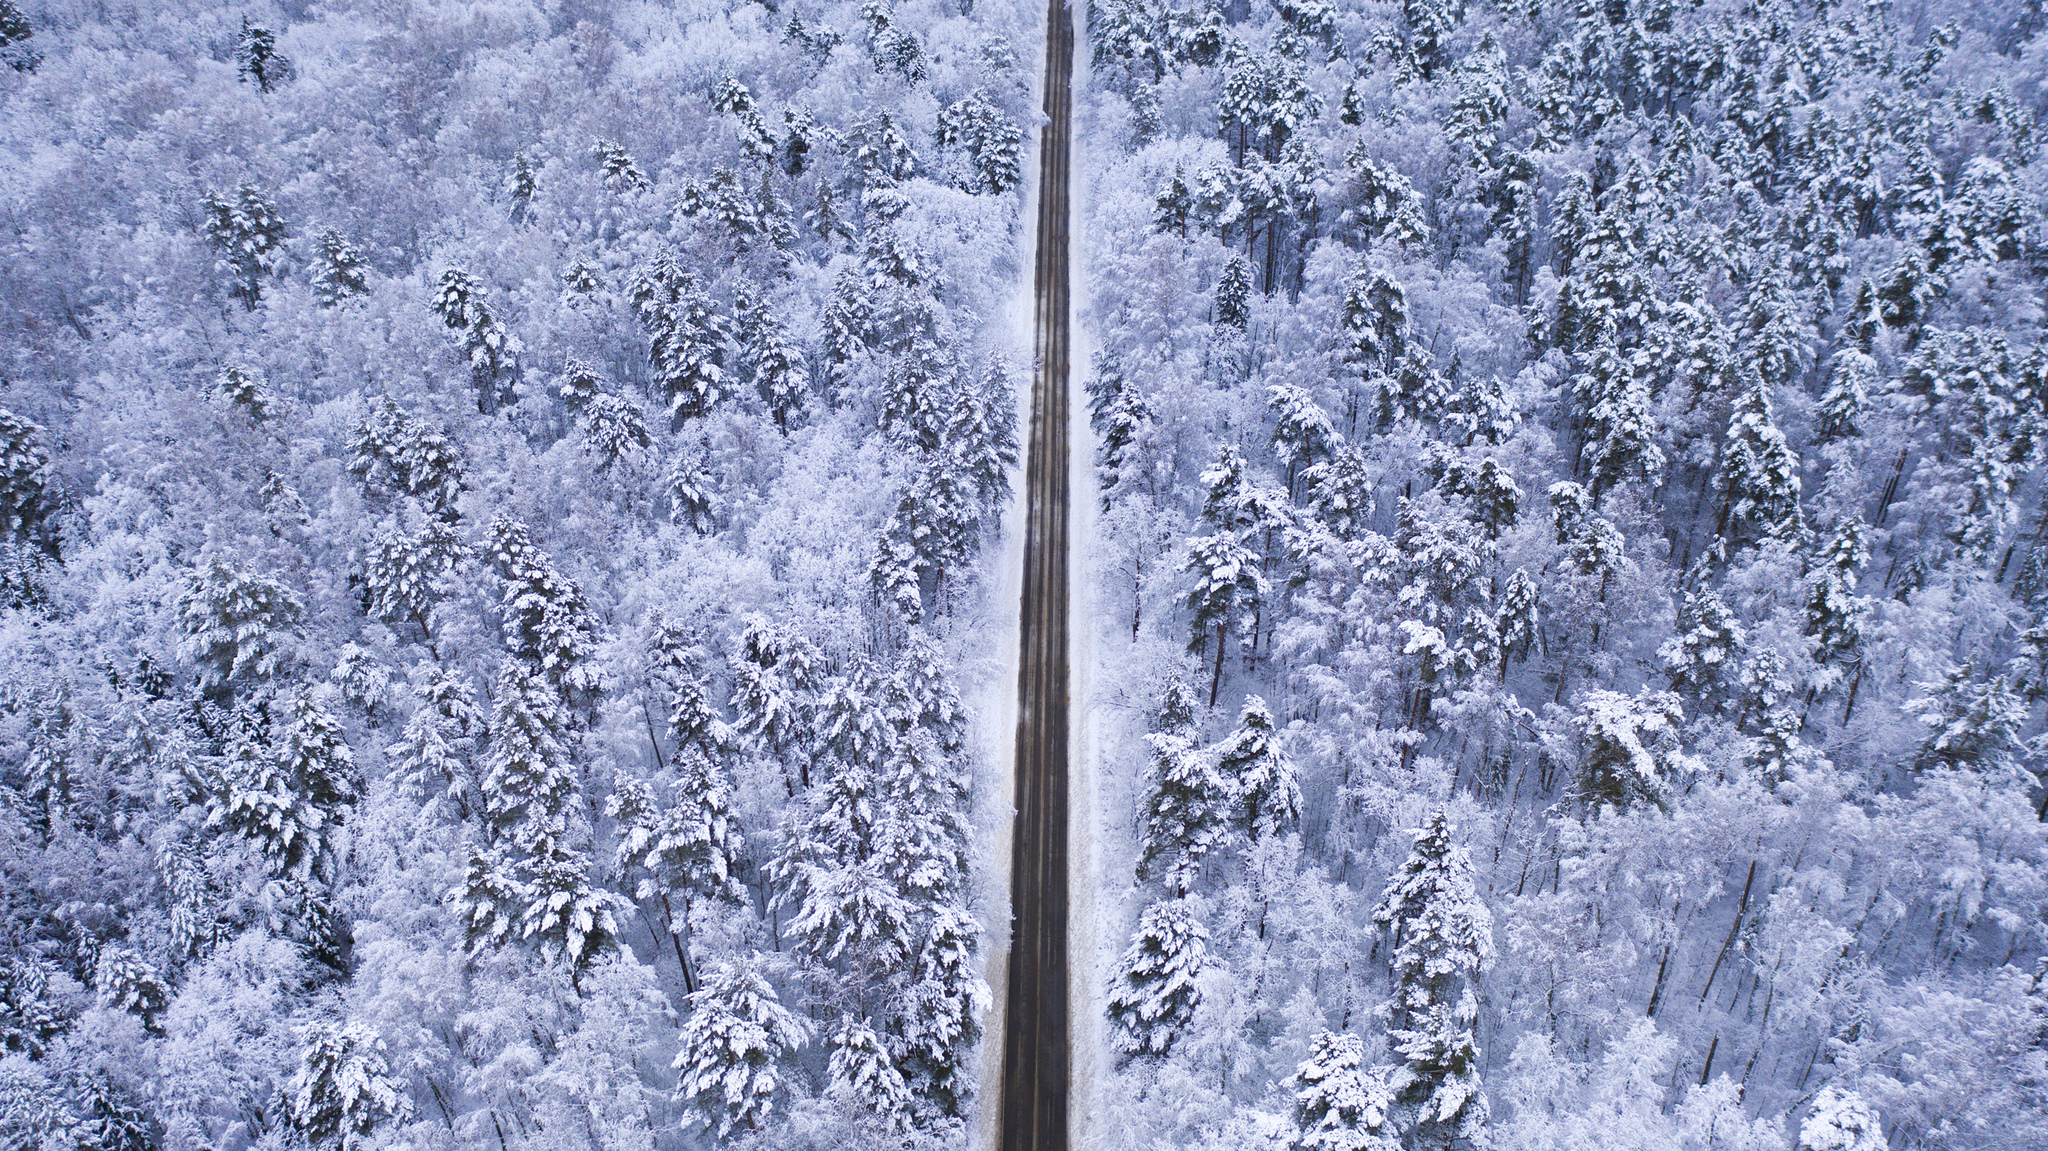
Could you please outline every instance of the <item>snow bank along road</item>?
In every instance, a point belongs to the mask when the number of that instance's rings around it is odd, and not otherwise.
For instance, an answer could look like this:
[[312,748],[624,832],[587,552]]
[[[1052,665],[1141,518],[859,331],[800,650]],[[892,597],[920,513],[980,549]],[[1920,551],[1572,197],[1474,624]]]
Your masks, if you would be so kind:
[[1046,63],[1035,283],[1037,360],[1026,468],[1026,527],[1019,656],[1019,712],[1015,766],[1017,812],[1012,851],[1012,941],[1007,973],[1000,1137],[1001,1151],[1063,1151],[1067,1147],[1069,1053],[1067,968],[1068,556],[1069,291],[1068,240],[1073,17],[1064,0],[1049,0],[1046,36]]

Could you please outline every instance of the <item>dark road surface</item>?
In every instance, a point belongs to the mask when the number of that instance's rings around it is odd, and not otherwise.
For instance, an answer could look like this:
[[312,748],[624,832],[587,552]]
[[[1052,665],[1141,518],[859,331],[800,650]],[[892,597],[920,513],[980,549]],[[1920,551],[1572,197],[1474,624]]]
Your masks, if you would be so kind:
[[1064,0],[1049,0],[1039,210],[1035,281],[1037,359],[1026,467],[1027,512],[1020,636],[1019,716],[1015,762],[1016,804],[1012,858],[1013,933],[1007,972],[1000,1135],[1001,1151],[1066,1151],[1069,1091],[1067,798],[1068,740],[1068,389],[1069,365],[1068,184],[1074,27]]

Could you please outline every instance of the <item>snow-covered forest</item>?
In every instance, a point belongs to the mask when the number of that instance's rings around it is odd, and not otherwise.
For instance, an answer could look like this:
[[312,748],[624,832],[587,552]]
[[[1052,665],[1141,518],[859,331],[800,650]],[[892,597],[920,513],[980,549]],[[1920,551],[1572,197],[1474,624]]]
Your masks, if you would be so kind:
[[[1003,543],[1030,352],[1020,334],[1042,13],[989,0],[0,0],[0,1072],[0,1147],[25,1151],[966,1147],[985,1126],[991,969],[1007,923]],[[1083,582],[1095,938],[1071,989],[1105,1049],[1074,1085],[1082,1146],[1110,1149],[1845,1151],[2048,1147],[2048,448],[2048,17],[2039,3],[1695,0],[1093,0],[1083,16],[1075,229],[1094,472]]]
[[640,0],[0,0],[0,847],[0,1146],[45,1151],[357,1147],[596,1148],[959,1146],[975,1111],[988,958],[1004,907],[983,843],[1007,799],[970,705],[1001,680],[988,574],[1016,460],[1016,395],[1030,355],[1013,336],[1040,14],[921,0],[651,3]]
[[2047,811],[2048,509],[2037,467],[2048,444],[2048,344],[2043,344],[2048,40],[2039,3],[1692,0],[1259,0],[1214,6],[1095,0],[1080,139],[1101,530],[1090,564],[1106,865],[1096,971],[1115,1068],[1090,1103],[1106,1147],[1836,1149],[2048,1147]]

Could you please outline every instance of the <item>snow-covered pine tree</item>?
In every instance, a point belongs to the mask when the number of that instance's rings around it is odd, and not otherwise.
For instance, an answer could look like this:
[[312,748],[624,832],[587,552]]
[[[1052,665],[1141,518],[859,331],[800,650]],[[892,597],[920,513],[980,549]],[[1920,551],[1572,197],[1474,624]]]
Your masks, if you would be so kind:
[[118,944],[102,945],[93,967],[91,981],[97,1000],[101,1005],[137,1016],[150,1034],[162,1034],[158,1020],[171,1001],[171,989],[164,977],[133,948]]
[[1387,372],[1405,356],[1409,311],[1405,288],[1389,274],[1362,261],[1352,271],[1340,309],[1339,356],[1344,363],[1363,378]]
[[350,1151],[370,1144],[379,1129],[401,1127],[412,1119],[414,1106],[404,1083],[392,1074],[382,1037],[366,1024],[355,1020],[341,1024],[323,1021],[309,1024],[300,1030],[301,1049],[297,1067],[285,1089],[284,1097],[291,1128],[312,1147],[325,1151]]
[[1800,481],[1798,461],[1773,421],[1769,388],[1752,370],[1734,406],[1721,463],[1720,484],[1725,500],[1721,521],[1722,529],[1737,542],[1796,540],[1802,528],[1799,505]]
[[1244,542],[1239,531],[1228,529],[1191,540],[1182,571],[1192,578],[1185,602],[1191,614],[1188,650],[1199,656],[1207,654],[1210,644],[1214,643],[1210,706],[1214,706],[1220,687],[1223,665],[1229,654],[1227,640],[1233,622],[1252,616],[1269,588],[1262,570],[1263,557]]
[[831,1052],[827,1068],[828,1092],[846,1097],[881,1120],[889,1130],[900,1130],[908,1125],[912,1103],[911,1091],[902,1074],[895,1065],[887,1047],[868,1021],[848,1013],[829,1041]]
[[545,158],[530,149],[519,149],[514,154],[503,188],[513,202],[511,217],[515,224],[524,220],[539,189],[539,176]]
[[715,1131],[721,1140],[735,1131],[757,1132],[772,1111],[784,1074],[779,1062],[810,1041],[810,1031],[800,1017],[785,1008],[761,972],[759,954],[724,961],[709,974],[703,988],[689,997],[689,1012],[682,1029],[681,1046],[672,1066],[680,1073],[676,1094],[695,1122]]
[[650,449],[654,442],[641,409],[629,400],[607,393],[601,393],[591,398],[582,414],[584,451],[596,460],[598,472],[604,473]]
[[12,0],[0,0],[0,60],[18,72],[33,72],[42,59],[41,53],[25,45],[34,35],[34,27]]
[[622,194],[645,190],[651,186],[647,177],[637,166],[633,158],[624,146],[617,141],[599,137],[592,144],[590,154],[597,161],[606,187],[615,193]]
[[[352,753],[337,719],[320,705],[308,691],[297,692],[286,710],[284,730],[276,748],[279,770],[291,788],[321,811],[324,825],[338,824],[359,799],[362,786]],[[316,863],[316,870],[323,870],[323,865]]]
[[804,787],[810,784],[809,744],[815,737],[817,692],[824,677],[823,656],[806,637],[778,629],[759,614],[746,616],[733,665],[733,694],[730,701],[737,733],[758,753],[798,764]]
[[1216,846],[1236,815],[1235,798],[1222,779],[1208,750],[1200,745],[1196,723],[1197,694],[1182,678],[1170,680],[1146,741],[1151,750],[1141,852],[1136,874],[1140,880],[1159,878],[1175,894],[1186,892],[1202,859]]
[[1672,677],[1672,688],[1706,704],[1716,703],[1728,685],[1747,640],[1746,629],[1716,590],[1703,584],[1683,595],[1673,636],[1660,646],[1657,653]]
[[757,100],[749,88],[735,77],[728,74],[719,81],[712,94],[712,106],[717,112],[733,116],[738,122],[738,131],[743,152],[751,162],[765,163],[774,159],[778,151],[779,143],[768,129]]
[[208,826],[234,831],[254,842],[271,875],[303,883],[315,879],[315,870],[327,871],[326,817],[293,782],[275,756],[269,755],[259,741],[260,720],[244,710],[236,718],[235,729],[226,737],[208,807]]
[[1254,841],[1288,830],[1300,818],[1301,798],[1293,764],[1279,745],[1272,714],[1262,697],[1247,695],[1238,726],[1206,753],[1213,760],[1215,773],[1234,801],[1230,822],[1236,831]]
[[459,334],[465,361],[469,364],[480,414],[492,415],[512,399],[512,382],[523,345],[491,310],[481,281],[458,267],[448,267],[441,276],[432,306],[447,328]]
[[393,623],[412,623],[424,634],[431,633],[430,612],[445,592],[441,582],[469,552],[467,544],[448,521],[428,516],[416,532],[404,533],[394,525],[383,528],[371,539],[363,559],[364,601],[367,615]]
[[681,746],[674,762],[673,802],[663,809],[645,781],[622,777],[606,804],[605,814],[619,823],[614,866],[620,877],[631,881],[634,899],[658,904],[684,975],[686,989],[694,990],[695,978],[689,940],[690,914],[694,898],[737,898],[743,891],[735,876],[738,853],[744,842],[731,816],[731,783],[723,766],[693,743]]
[[456,503],[465,486],[463,462],[459,447],[449,436],[406,414],[395,401],[388,398],[377,404],[352,433],[348,446],[347,470],[363,484],[366,494],[411,496],[419,501],[428,513],[446,522],[460,518]]
[[1815,415],[1817,439],[1825,443],[1860,435],[1869,406],[1871,393],[1879,386],[1881,375],[1879,364],[1868,353],[1854,347],[1841,349],[1831,360],[1828,386],[1820,399]]
[[197,666],[199,685],[216,699],[226,699],[239,688],[257,687],[286,671],[295,657],[304,605],[299,596],[279,580],[248,572],[226,556],[216,555],[192,574],[177,606],[183,653]]
[[1233,256],[1225,265],[1214,290],[1213,317],[1215,323],[1224,328],[1242,331],[1249,322],[1249,303],[1252,287],[1249,264],[1242,258]]
[[512,662],[502,672],[496,688],[486,769],[480,788],[491,833],[488,847],[473,850],[463,886],[452,894],[464,917],[470,949],[505,945],[516,939],[533,940],[548,962],[559,956],[576,968],[584,967],[619,937],[615,916],[624,900],[590,883],[589,828],[580,803],[580,780],[564,741],[569,725],[556,690],[544,679]]
[[956,455],[961,471],[975,491],[981,527],[990,529],[996,526],[1011,494],[1011,477],[1019,458],[1015,394],[1007,371],[1000,361],[992,361],[978,378],[964,378],[952,407],[944,440]]
[[555,692],[544,679],[516,664],[508,664],[497,681],[489,730],[489,749],[481,790],[495,838],[507,841],[526,854],[552,854],[578,836],[580,780],[564,741],[570,724]]
[[1541,637],[1540,593],[1524,569],[1518,567],[1509,577],[1506,585],[1499,594],[1495,609],[1494,628],[1501,660],[1500,679],[1504,682],[1510,660],[1525,659]]
[[235,54],[238,77],[244,82],[255,82],[262,93],[268,94],[292,75],[291,61],[276,52],[275,36],[269,29],[254,24],[244,16],[237,38]]
[[1587,429],[1583,453],[1590,471],[1590,490],[1596,502],[1615,485],[1631,482],[1654,484],[1665,468],[1665,455],[1659,446],[1651,410],[1651,395],[1645,382],[1609,340],[1586,358],[1609,369],[1592,373],[1585,393]]
[[898,970],[913,957],[917,943],[914,922],[919,907],[898,883],[895,862],[882,854],[885,815],[876,774],[865,765],[827,756],[828,776],[806,795],[803,813],[767,872],[776,887],[776,906],[796,908],[787,928],[800,946],[824,961],[845,960],[871,971]]
[[0,540],[26,538],[40,524],[48,510],[47,492],[51,478],[51,457],[47,447],[45,430],[40,426],[0,407]]
[[1305,388],[1290,384],[1276,384],[1268,388],[1268,408],[1273,420],[1272,442],[1277,459],[1286,470],[1292,482],[1302,470],[1328,460],[1343,442],[1320,403]]
[[1183,166],[1176,164],[1173,175],[1155,197],[1154,230],[1161,234],[1173,234],[1184,240],[1188,238],[1189,228],[1195,217],[1195,205],[1194,192],[1187,180]]
[[963,98],[941,110],[935,139],[940,146],[960,149],[971,175],[965,184],[965,190],[979,194],[1004,195],[1022,183],[1021,152],[1024,131],[991,100],[986,88],[976,88]]
[[979,974],[976,956],[982,927],[968,911],[958,906],[940,905],[930,915],[909,985],[900,998],[898,1059],[913,1094],[930,1117],[936,1116],[939,1124],[966,1117],[974,1092],[970,1055],[981,1034],[980,1021],[990,1002],[990,990]]
[[322,232],[315,243],[316,263],[313,276],[314,297],[321,307],[332,308],[354,296],[365,295],[369,291],[365,265],[360,251],[337,231],[331,228]]
[[1311,1039],[1309,1057],[1301,1063],[1291,1081],[1295,1085],[1294,1138],[1291,1145],[1301,1151],[1397,1151],[1401,1146],[1391,1121],[1395,1101],[1387,1067],[1366,1067],[1364,1044],[1354,1035],[1321,1031]]
[[1977,771],[1992,781],[2007,783],[2021,779],[2030,786],[2034,780],[2022,763],[2020,734],[2028,718],[2028,705],[2015,693],[2005,675],[1994,673],[1979,680],[1965,667],[1951,668],[1941,681],[1919,684],[1923,696],[1907,702],[1904,708],[1932,730],[1920,749],[1917,765],[1922,768],[1945,767]]
[[577,583],[561,574],[533,541],[524,524],[501,516],[492,523],[489,553],[500,584],[501,627],[508,652],[580,706],[598,685],[596,674],[589,664],[597,639],[597,625]]
[[253,181],[243,181],[230,195],[207,194],[202,201],[207,239],[218,254],[218,267],[231,278],[230,295],[244,303],[246,310],[253,311],[262,297],[263,287],[282,261],[286,226],[275,205]]
[[1449,1146],[1481,1136],[1487,1119],[1487,1103],[1481,1092],[1477,987],[1493,958],[1492,915],[1478,895],[1469,854],[1453,842],[1447,814],[1439,808],[1418,831],[1408,859],[1388,884],[1373,919],[1389,931],[1393,985],[1385,1010],[1389,1039],[1402,1060],[1387,1081],[1395,1100],[1407,1111],[1410,1136],[1417,1146]]
[[1673,784],[1690,764],[1677,745],[1684,713],[1676,693],[1645,690],[1632,697],[1609,689],[1587,692],[1580,702],[1580,714],[1572,721],[1581,733],[1581,756],[1576,788],[1577,797],[1594,809],[1607,804],[1623,809],[1643,802],[1663,806]]
[[1860,515],[1845,514],[1808,576],[1804,634],[1813,640],[1812,654],[1817,667],[1812,684],[1817,691],[1831,692],[1846,679],[1852,682],[1845,713],[1853,709],[1857,684],[1860,680],[1864,624],[1870,612],[1869,600],[1855,594],[1859,572],[1869,558]]
[[386,762],[392,765],[394,779],[422,804],[422,818],[430,820],[441,818],[441,803],[452,803],[455,820],[464,823],[483,808],[478,782],[469,762],[488,726],[488,716],[477,703],[468,683],[458,676],[438,671],[415,691],[419,700],[398,741],[385,750]]
[[1174,898],[1154,902],[1145,911],[1109,992],[1107,1014],[1121,1032],[1115,1042],[1128,1058],[1165,1056],[1192,1020],[1202,998],[1197,982],[1205,960],[1207,934],[1186,899]]
[[697,747],[686,744],[675,760],[674,802],[663,810],[645,783],[631,779],[621,780],[605,811],[621,825],[617,857],[621,873],[637,874],[636,895],[642,899],[662,897],[669,892],[728,898],[737,895],[736,859],[743,842],[730,814],[731,784],[723,767]]
[[635,279],[631,295],[632,308],[647,333],[656,386],[673,424],[678,427],[686,420],[706,415],[727,393],[726,353],[727,325],[695,278],[670,253],[657,256]]
[[743,359],[754,386],[781,433],[788,435],[790,418],[805,406],[810,388],[810,371],[802,349],[790,336],[784,322],[770,307],[766,300],[760,300],[744,312],[740,340]]

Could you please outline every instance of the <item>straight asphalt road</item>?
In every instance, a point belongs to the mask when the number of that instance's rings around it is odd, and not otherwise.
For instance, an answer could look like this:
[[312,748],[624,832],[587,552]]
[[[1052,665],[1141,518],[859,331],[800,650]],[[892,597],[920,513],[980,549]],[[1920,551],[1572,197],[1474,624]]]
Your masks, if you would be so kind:
[[1015,761],[1016,807],[1012,856],[1012,940],[1007,972],[1000,1135],[1001,1151],[1064,1151],[1068,1147],[1069,1041],[1068,1012],[1068,601],[1069,173],[1074,35],[1073,14],[1063,0],[1049,0],[1047,29],[1035,285],[1037,362],[1026,463],[1026,529],[1020,636],[1019,715]]

